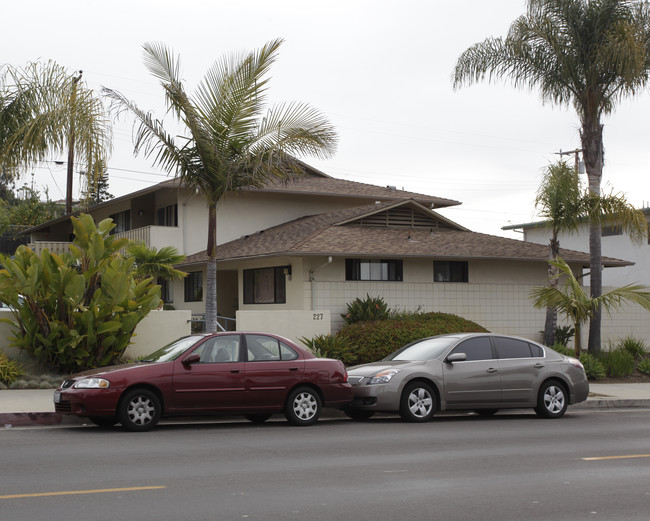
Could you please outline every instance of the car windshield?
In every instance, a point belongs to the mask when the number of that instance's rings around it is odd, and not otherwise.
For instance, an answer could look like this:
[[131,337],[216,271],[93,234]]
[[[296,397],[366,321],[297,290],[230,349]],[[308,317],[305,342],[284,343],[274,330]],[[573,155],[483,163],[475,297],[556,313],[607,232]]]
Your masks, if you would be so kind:
[[439,357],[444,351],[459,341],[457,337],[434,337],[415,342],[407,345],[385,358],[384,360],[396,360],[421,361],[432,360]]
[[165,362],[175,360],[189,348],[191,347],[203,337],[199,335],[183,337],[163,347],[145,358],[142,362]]

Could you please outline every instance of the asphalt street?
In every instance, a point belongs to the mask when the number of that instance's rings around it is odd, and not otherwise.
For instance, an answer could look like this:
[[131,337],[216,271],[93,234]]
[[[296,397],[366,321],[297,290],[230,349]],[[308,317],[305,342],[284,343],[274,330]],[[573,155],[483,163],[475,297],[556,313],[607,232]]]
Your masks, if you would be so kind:
[[522,520],[647,520],[650,500],[650,411],[646,409],[610,410],[570,410],[561,420],[540,420],[531,412],[500,413],[490,419],[465,415],[444,415],[427,424],[405,424],[395,417],[383,417],[360,423],[339,419],[325,420],[310,428],[291,427],[280,418],[260,426],[243,421],[223,421],[211,423],[164,423],[151,432],[137,434],[86,426],[17,428],[0,430],[0,520],[112,520],[339,520]]

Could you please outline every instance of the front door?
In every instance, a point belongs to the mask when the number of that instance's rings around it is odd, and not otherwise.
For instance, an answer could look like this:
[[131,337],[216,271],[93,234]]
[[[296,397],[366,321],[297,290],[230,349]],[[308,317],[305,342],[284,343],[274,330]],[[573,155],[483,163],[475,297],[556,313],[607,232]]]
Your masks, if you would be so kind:
[[245,376],[244,363],[241,359],[240,351],[241,335],[226,335],[209,338],[191,353],[200,355],[200,361],[189,365],[179,364],[175,371],[173,381],[173,405],[175,409],[188,410],[219,410],[240,409],[244,407],[245,397]]
[[488,336],[471,338],[464,341],[454,348],[450,354],[461,353],[466,353],[466,360],[444,364],[443,368],[445,396],[448,408],[467,408],[496,407],[501,398],[501,382],[498,362],[493,353],[491,341]]

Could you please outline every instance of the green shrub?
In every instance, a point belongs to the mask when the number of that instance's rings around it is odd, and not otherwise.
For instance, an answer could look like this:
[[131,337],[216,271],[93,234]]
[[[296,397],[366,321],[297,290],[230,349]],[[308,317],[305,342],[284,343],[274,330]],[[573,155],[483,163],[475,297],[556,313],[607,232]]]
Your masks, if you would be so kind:
[[634,356],[624,349],[616,349],[612,351],[601,354],[601,362],[605,365],[608,377],[620,377],[627,376],[633,373],[635,369],[635,361]]
[[575,356],[575,350],[568,348],[565,344],[559,343],[557,343],[550,347],[557,352],[563,355],[568,356]]
[[341,315],[347,324],[351,324],[359,322],[382,320],[388,318],[390,314],[390,310],[382,297],[371,297],[367,294],[365,299],[358,298],[347,304],[347,312]]
[[650,375],[650,359],[646,358],[645,359],[644,359],[638,364],[637,369],[642,373],[648,375]]
[[599,380],[605,378],[606,374],[606,369],[602,362],[592,355],[588,353],[582,353],[580,357],[580,362],[583,364],[587,378],[590,380]]
[[315,355],[322,358],[332,358],[341,360],[346,364],[352,363],[355,358],[354,348],[348,339],[340,335],[317,335],[311,339],[305,338],[300,339],[309,349]]
[[422,313],[400,320],[383,320],[372,322],[360,322],[344,326],[338,335],[345,337],[353,346],[355,358],[354,363],[359,364],[373,362],[382,359],[397,349],[416,340],[436,335],[457,332],[487,332],[487,330],[478,324],[455,315],[440,313]]
[[632,355],[636,360],[643,358],[647,353],[646,344],[643,339],[636,339],[630,336],[629,336],[619,341],[616,348],[622,349],[626,351]]
[[6,385],[10,385],[21,377],[24,373],[22,366],[19,362],[9,359],[4,353],[0,353],[0,382]]
[[555,344],[562,344],[565,346],[567,346],[574,335],[575,331],[574,327],[569,325],[564,326],[556,327],[555,334]]

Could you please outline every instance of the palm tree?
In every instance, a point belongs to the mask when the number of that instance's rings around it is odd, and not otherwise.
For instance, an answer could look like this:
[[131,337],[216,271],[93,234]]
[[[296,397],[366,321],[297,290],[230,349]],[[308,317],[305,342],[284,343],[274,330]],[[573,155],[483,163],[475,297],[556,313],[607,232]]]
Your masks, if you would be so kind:
[[[458,59],[454,75],[454,86],[458,87],[485,79],[502,78],[512,81],[515,87],[528,87],[538,89],[543,101],[564,105],[573,104],[580,119],[580,135],[591,194],[599,195],[604,157],[602,116],[610,114],[621,99],[635,94],[647,85],[650,71],[650,8],[647,2],[628,0],[527,0],[527,12],[512,23],[506,38],[490,38],[467,49]],[[591,222],[590,229],[591,296],[596,299],[602,292],[601,228],[598,222]],[[589,350],[594,352],[600,350],[600,310],[595,310],[590,321]]]
[[32,63],[23,69],[7,66],[2,83],[5,100],[1,122],[5,130],[0,129],[0,169],[13,172],[21,166],[29,166],[45,159],[52,154],[67,154],[67,177],[66,214],[72,213],[72,186],[75,161],[82,160],[86,174],[91,180],[100,175],[111,147],[111,130],[110,121],[99,98],[81,82],[81,71],[75,76],[71,76],[66,69],[52,61],[43,64],[38,62]]
[[[647,224],[644,214],[630,205],[622,194],[603,194],[596,196],[588,192],[584,192],[577,172],[564,162],[559,162],[548,166],[537,194],[535,204],[547,227],[551,229],[551,237],[549,241],[549,260],[557,260],[560,255],[560,245],[558,237],[560,233],[574,233],[585,221],[620,226],[635,242],[640,243],[647,235]],[[555,308],[547,308],[544,335],[545,345],[553,345],[556,316]],[[558,267],[549,261],[549,286],[557,288],[558,283]]]
[[580,355],[580,327],[586,320],[591,319],[596,312],[604,309],[608,311],[621,308],[624,302],[629,302],[638,304],[650,311],[650,291],[644,286],[631,284],[609,291],[597,297],[591,297],[587,295],[570,268],[563,259],[559,258],[550,262],[561,272],[558,276],[565,275],[564,281],[560,287],[552,287],[548,286],[536,288],[531,291],[531,297],[536,308],[551,307],[563,313],[573,322],[575,329],[575,340],[576,356]]
[[135,258],[134,266],[136,272],[136,276],[140,281],[151,276],[155,279],[176,280],[186,277],[187,273],[172,267],[185,259],[185,255],[179,254],[175,247],[168,246],[158,249],[146,246],[143,242],[132,242],[126,248],[127,255]]
[[145,64],[151,73],[161,81],[169,110],[184,127],[185,135],[178,138],[166,131],[162,123],[117,92],[105,88],[105,93],[121,108],[132,112],[139,123],[135,139],[135,153],[142,151],[148,157],[153,155],[155,164],[176,175],[183,186],[196,190],[206,198],[209,211],[207,247],[208,258],[206,288],[206,331],[217,331],[217,303],[216,290],[217,202],[229,191],[252,186],[258,187],[273,179],[287,175],[291,171],[299,172],[299,167],[292,159],[292,155],[309,154],[325,158],[334,152],[337,138],[335,131],[326,118],[314,109],[302,103],[291,103],[270,108],[264,113],[269,78],[266,74],[276,58],[282,39],[269,42],[257,51],[223,58],[209,69],[193,95],[187,94],[181,77],[179,61],[164,44],[150,43],[144,45]]

